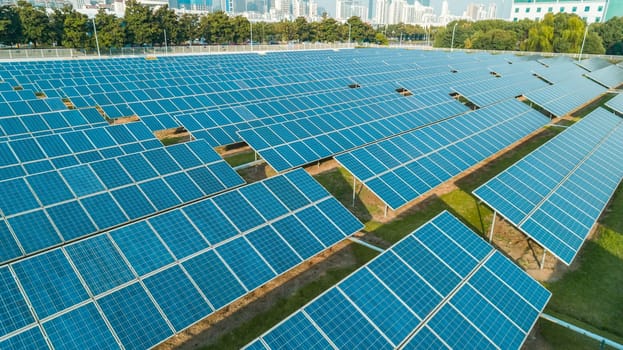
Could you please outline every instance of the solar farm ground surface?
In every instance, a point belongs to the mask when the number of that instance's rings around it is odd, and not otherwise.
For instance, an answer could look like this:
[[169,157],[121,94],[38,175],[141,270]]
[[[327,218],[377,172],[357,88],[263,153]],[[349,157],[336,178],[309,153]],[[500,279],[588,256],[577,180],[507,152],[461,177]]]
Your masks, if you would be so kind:
[[[570,268],[548,255],[543,271],[537,263],[543,249],[527,240],[525,236],[504,221],[498,220],[493,241],[495,246],[503,251],[533,276],[544,283],[553,295],[546,312],[619,342],[623,342],[623,321],[617,316],[621,301],[620,286],[623,282],[623,272],[620,267],[623,262],[623,187],[620,187],[575,263]],[[471,194],[474,189],[561,132],[562,128],[551,127],[543,129],[518,143],[482,165],[441,186],[427,196],[396,212],[390,212],[386,218],[383,214],[383,203],[367,189],[358,184],[356,202],[352,207],[352,175],[333,161],[326,161],[317,166],[309,166],[307,170],[366,225],[362,239],[381,247],[388,247],[443,210],[450,211],[482,236],[486,236],[490,228],[492,211],[484,205],[479,205]],[[179,347],[183,349],[212,349],[239,348],[265,331],[377,255],[376,251],[348,242],[320,256],[304,271],[293,271],[253,297],[234,306],[218,319],[218,315],[211,321],[208,330],[204,324],[190,330],[193,334],[181,335],[162,345],[162,349]],[[539,320],[535,329],[524,345],[524,349],[591,349],[600,347],[597,342],[544,320]],[[261,165],[241,171],[244,178],[253,181],[274,173],[270,167]],[[233,165],[253,161],[254,154],[242,151],[225,158]],[[560,125],[572,124],[577,118],[559,120]],[[592,109],[608,100],[604,99],[586,109]],[[580,111],[574,115],[587,114]]]

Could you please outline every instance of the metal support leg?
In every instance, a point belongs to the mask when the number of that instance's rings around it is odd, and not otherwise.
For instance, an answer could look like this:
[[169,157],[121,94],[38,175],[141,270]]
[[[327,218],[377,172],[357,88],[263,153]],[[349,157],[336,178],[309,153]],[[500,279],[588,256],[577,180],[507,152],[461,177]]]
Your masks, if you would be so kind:
[[496,220],[497,212],[495,211],[494,210],[492,222],[490,230],[489,238],[489,242],[493,242],[492,241],[494,230]]
[[257,161],[258,159],[258,153],[256,152],[254,152],[254,160]]
[[384,217],[387,217],[388,210],[388,206],[386,204],[384,212]]
[[352,204],[353,208],[355,206],[356,192],[356,179],[357,178],[353,177],[353,187],[352,200]]
[[544,247],[544,250],[541,261],[540,266],[541,271],[544,267],[546,254],[547,252]]

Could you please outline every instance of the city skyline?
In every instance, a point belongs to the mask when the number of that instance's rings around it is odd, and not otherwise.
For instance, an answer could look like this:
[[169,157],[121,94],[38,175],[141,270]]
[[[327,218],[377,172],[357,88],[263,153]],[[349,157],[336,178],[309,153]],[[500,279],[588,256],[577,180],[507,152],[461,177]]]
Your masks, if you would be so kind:
[[[470,3],[479,4],[481,3],[487,5],[491,3],[495,3],[497,7],[497,18],[509,19],[512,2],[511,0],[448,0],[450,15],[461,16]],[[330,15],[334,16],[336,13],[336,0],[318,0],[319,7],[325,8]],[[441,5],[443,0],[430,0],[430,6],[434,8],[434,12],[437,16],[441,14]],[[411,3],[415,0],[407,1],[407,2]]]

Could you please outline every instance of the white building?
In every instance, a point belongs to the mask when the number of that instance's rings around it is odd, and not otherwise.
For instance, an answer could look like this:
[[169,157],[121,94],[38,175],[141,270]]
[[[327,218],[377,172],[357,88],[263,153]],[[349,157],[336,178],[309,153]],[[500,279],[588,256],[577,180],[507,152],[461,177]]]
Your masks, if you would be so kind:
[[[588,23],[602,22],[606,16],[606,12],[608,0],[578,0],[574,1],[566,0],[539,0],[537,3],[532,0],[513,0],[510,19],[514,21],[518,21],[523,19],[540,20],[548,13],[556,14],[561,12],[575,14],[582,18]],[[610,0],[613,1],[623,1],[621,0]]]
[[388,15],[389,1],[387,0],[377,0],[375,8],[374,21],[377,24],[388,24]]
[[307,5],[305,1],[301,0],[293,0],[292,3],[292,14],[294,18],[302,17],[306,17],[307,15]]

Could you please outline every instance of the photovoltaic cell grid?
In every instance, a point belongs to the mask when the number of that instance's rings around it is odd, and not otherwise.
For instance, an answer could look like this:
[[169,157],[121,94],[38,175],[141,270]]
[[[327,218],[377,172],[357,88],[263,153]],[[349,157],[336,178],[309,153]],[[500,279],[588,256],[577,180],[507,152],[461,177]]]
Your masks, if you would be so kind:
[[534,77],[526,78],[524,73],[509,75],[504,75],[500,78],[496,78],[485,81],[470,82],[469,84],[459,85],[452,89],[461,95],[477,106],[482,107],[510,98],[516,97],[528,92],[544,87],[548,84]]
[[0,253],[0,263],[118,225],[243,184],[244,180],[203,140],[190,142],[78,165],[8,180],[0,181],[0,223],[4,248]]
[[[377,105],[366,108],[355,107],[351,109],[314,117],[305,118],[291,123],[282,123],[246,130],[239,132],[240,136],[278,172],[311,163],[347,150],[354,148],[455,115],[465,112],[468,108],[454,100],[450,100],[446,102],[417,109],[410,107],[398,109],[402,106],[391,105]],[[301,123],[305,123],[306,127],[302,127]],[[409,96],[404,99],[413,97]]]
[[577,64],[581,67],[585,69],[590,72],[596,71],[610,66],[612,65],[610,62],[604,59],[598,58],[591,58],[589,59],[585,59],[578,63]]
[[561,117],[573,111],[604,93],[607,89],[600,85],[584,77],[574,77],[543,88],[526,93],[525,97],[557,117]]
[[5,306],[0,310],[0,348],[21,343],[46,345],[43,333],[53,348],[83,349],[88,348],[149,348],[191,325],[295,266],[361,229],[363,225],[305,171],[300,169],[259,182],[162,214],[0,267],[0,303]]
[[163,145],[145,125],[135,122],[126,124],[98,127],[88,129],[33,137],[25,137],[17,140],[0,142],[0,181],[28,175],[32,175],[56,169],[60,169],[72,166],[163,147]]
[[554,84],[562,82],[571,78],[578,78],[587,71],[577,65],[575,61],[567,60],[562,60],[544,59],[544,60],[539,61],[548,65],[547,68],[543,66],[533,69],[533,73]]
[[524,104],[512,99],[456,117],[334,157],[334,158],[392,209],[397,209],[439,185],[536,130],[548,122],[547,118]]
[[623,119],[603,109],[599,108],[577,123],[474,191],[475,195],[518,228],[568,265],[572,262],[623,177]]
[[613,98],[606,103],[605,106],[610,108],[616,112],[623,114],[623,94],[619,94]]
[[623,68],[616,65],[612,65],[586,74],[586,76],[604,86],[608,88],[616,88],[623,85]]
[[291,349],[295,348],[316,349],[332,348],[343,349],[413,349],[428,348],[519,349],[551,296],[548,291],[448,212],[444,212],[411,234],[248,345],[245,349]]

